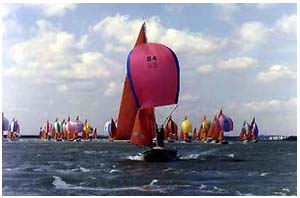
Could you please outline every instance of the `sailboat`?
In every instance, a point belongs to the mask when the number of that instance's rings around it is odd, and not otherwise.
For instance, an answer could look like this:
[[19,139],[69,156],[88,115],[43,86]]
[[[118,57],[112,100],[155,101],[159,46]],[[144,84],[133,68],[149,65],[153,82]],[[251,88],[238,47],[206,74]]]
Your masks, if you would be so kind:
[[197,141],[198,139],[197,133],[197,129],[195,127],[192,135],[192,137],[193,141]]
[[183,141],[186,142],[191,142],[191,138],[189,134],[192,134],[192,124],[188,118],[186,117],[185,117],[181,124],[181,136]]
[[115,130],[111,132],[111,138],[114,140],[130,140],[130,143],[145,147],[150,147],[150,149],[142,153],[141,154],[145,161],[166,161],[175,160],[177,155],[177,150],[159,146],[153,146],[153,138],[156,136],[157,128],[155,117],[155,107],[167,105],[177,104],[179,91],[179,66],[177,58],[174,52],[169,48],[161,44],[155,43],[147,43],[146,30],[145,22],[141,28],[138,38],[134,47],[129,54],[127,60],[127,73],[124,84],[120,108],[118,118],[118,124]]
[[165,126],[164,132],[164,136],[167,138],[168,142],[175,142],[173,141],[178,140],[178,134],[177,136],[178,130],[178,128],[176,123],[172,120],[172,116],[170,116]]
[[220,144],[229,144],[227,143],[229,142],[225,141],[224,136],[224,132],[228,132],[233,131],[233,123],[232,119],[228,116],[225,116],[222,111],[222,108],[219,113],[218,118],[220,124],[220,128],[221,130],[219,132],[218,140]]
[[7,131],[8,133],[9,127],[9,122],[7,118],[5,117],[3,111],[2,114],[2,141],[4,138],[4,131]]
[[[207,117],[205,115],[203,119],[204,120],[202,120],[200,128],[198,134],[199,134],[199,138],[202,142],[206,142],[208,137],[208,133],[211,125],[211,122],[205,118]],[[211,138],[211,133],[210,136]]]

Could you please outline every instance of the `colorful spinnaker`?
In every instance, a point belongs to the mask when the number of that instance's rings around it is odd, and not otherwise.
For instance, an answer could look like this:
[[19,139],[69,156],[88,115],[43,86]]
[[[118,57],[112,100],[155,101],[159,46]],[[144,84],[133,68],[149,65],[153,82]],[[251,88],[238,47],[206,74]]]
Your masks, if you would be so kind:
[[222,110],[221,110],[219,114],[218,118],[220,125],[222,131],[225,132],[233,131],[233,122],[231,118],[227,116],[223,115]]
[[2,119],[2,131],[8,131],[9,129],[9,123],[8,119],[3,116]]
[[127,71],[130,83],[135,99],[138,108],[153,107],[161,106],[165,105],[176,104],[178,100],[179,88],[179,67],[177,58],[174,52],[169,48],[161,44],[155,43],[147,43],[136,46],[130,53],[128,57],[127,64]]

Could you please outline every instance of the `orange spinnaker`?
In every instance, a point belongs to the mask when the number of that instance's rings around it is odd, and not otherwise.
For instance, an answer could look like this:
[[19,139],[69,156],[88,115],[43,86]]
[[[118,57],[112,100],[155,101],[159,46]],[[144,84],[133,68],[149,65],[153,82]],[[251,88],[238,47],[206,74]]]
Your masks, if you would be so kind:
[[136,144],[142,146],[151,146],[152,142],[152,140],[155,136],[156,130],[154,113],[153,108],[145,108],[147,109],[142,109],[138,110],[135,121],[133,130],[130,141],[131,143]]
[[[141,134],[146,134],[148,128],[151,128],[151,126],[145,126],[153,121],[150,121],[153,120],[155,124],[154,111],[154,108],[152,107],[141,110],[138,110],[137,106],[135,102],[134,98],[129,82],[127,75],[126,74],[121,102],[118,119],[118,125],[116,129],[115,135],[113,138],[117,140],[127,140],[132,139],[132,133],[133,129],[138,129]],[[145,43],[147,43],[146,33],[145,26],[145,22],[142,26],[135,44],[135,46]],[[148,121],[144,121],[150,118],[147,117],[143,117],[145,114],[139,111],[143,111],[145,110],[146,112],[154,116]]]

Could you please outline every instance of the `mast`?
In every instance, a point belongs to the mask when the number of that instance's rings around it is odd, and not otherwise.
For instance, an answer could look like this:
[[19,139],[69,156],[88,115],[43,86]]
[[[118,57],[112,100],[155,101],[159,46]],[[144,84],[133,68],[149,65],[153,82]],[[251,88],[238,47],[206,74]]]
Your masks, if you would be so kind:
[[[136,105],[132,91],[130,87],[129,79],[127,73],[126,75],[123,88],[123,92],[119,111],[118,120],[118,125],[115,131],[111,131],[113,132],[113,139],[120,140],[128,140],[132,137],[131,136],[138,110],[137,105]],[[141,28],[134,47],[144,43],[147,43],[146,31],[145,22],[144,22]]]

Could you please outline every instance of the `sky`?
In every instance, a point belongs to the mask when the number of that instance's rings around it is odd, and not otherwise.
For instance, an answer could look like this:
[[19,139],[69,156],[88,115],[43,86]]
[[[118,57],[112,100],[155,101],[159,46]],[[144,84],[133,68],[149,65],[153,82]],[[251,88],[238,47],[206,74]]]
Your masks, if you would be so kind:
[[[180,67],[180,90],[178,107],[173,116],[178,125],[186,115],[198,129],[204,115],[211,119],[222,108],[224,114],[231,117],[234,123],[234,131],[225,135],[238,135],[243,121],[250,122],[255,115],[261,135],[296,135],[297,129],[297,4],[291,4],[138,4],[2,4],[2,110],[8,119],[17,118],[21,126],[21,133],[25,135],[38,134],[39,127],[48,119],[53,122],[57,116],[61,120],[69,115],[73,121],[78,114],[82,120],[87,118],[92,126],[96,127],[102,135],[104,123],[112,117],[117,118],[126,71],[125,67],[128,53],[133,47],[142,23],[146,22],[148,42],[157,42],[168,46],[177,54]],[[161,124],[174,105],[156,108],[156,121]]]

